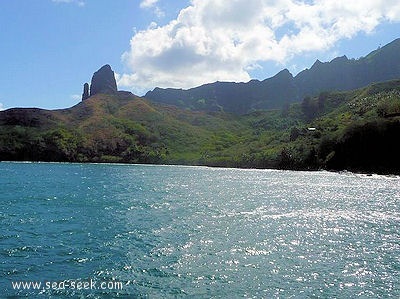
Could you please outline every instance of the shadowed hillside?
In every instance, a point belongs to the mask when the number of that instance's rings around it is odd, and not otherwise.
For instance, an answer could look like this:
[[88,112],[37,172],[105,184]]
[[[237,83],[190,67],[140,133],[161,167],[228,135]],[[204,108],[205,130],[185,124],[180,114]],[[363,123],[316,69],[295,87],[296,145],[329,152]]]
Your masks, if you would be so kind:
[[380,82],[400,78],[400,38],[389,44],[372,52],[365,57],[357,60],[349,59],[345,56],[335,58],[331,62],[323,63],[317,60],[310,69],[306,69],[294,77],[286,70],[282,71],[273,77],[262,81],[254,80],[244,83],[217,82],[186,90],[178,89],[165,89],[157,88],[147,93],[145,97],[155,102],[165,103],[192,110],[215,111],[222,111],[240,114],[245,114],[255,110],[281,108],[286,104],[296,102],[307,96],[313,96],[324,91],[346,91],[362,87],[375,82]]

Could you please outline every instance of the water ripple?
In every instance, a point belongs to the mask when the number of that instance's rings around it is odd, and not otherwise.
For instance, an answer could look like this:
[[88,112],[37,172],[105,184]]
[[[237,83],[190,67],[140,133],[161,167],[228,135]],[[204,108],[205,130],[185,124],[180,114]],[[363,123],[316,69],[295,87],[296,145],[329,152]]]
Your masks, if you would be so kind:
[[400,270],[400,179],[395,177],[355,175],[350,173],[306,172],[224,169],[197,167],[121,165],[38,164],[0,163],[0,173],[7,173],[7,177],[0,177],[1,273],[6,296],[36,296],[34,292],[16,292],[11,289],[11,280],[53,280],[94,278],[105,281],[123,281],[125,288],[120,292],[105,291],[89,292],[66,290],[41,294],[47,296],[93,298],[121,298],[126,297],[173,298],[186,296],[204,298],[214,297],[231,298],[242,297],[265,298],[400,298]]

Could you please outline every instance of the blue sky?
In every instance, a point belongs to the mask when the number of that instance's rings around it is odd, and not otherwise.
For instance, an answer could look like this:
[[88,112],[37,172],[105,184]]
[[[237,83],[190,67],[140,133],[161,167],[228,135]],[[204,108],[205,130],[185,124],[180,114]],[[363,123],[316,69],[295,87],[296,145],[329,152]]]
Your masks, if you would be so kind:
[[157,86],[162,87],[188,88],[215,81],[247,81],[253,78],[264,79],[272,76],[282,69],[287,67],[294,75],[303,69],[312,65],[315,60],[328,61],[337,56],[346,55],[350,58],[358,58],[400,37],[400,3],[396,0],[378,1],[319,0],[309,1],[279,0],[275,1],[259,0],[117,0],[15,0],[0,2],[0,55],[1,59],[0,86],[0,109],[15,107],[37,107],[49,109],[64,108],[77,104],[81,95],[83,83],[90,82],[92,74],[104,64],[110,64],[116,73],[119,88],[141,95]]

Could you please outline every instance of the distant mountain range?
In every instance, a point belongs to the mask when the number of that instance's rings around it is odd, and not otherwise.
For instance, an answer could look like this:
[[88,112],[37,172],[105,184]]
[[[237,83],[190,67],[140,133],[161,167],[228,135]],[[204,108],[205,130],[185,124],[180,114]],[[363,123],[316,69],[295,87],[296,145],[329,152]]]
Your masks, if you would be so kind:
[[300,101],[307,96],[313,96],[324,91],[347,91],[362,87],[374,82],[380,82],[400,78],[400,38],[376,50],[361,59],[349,59],[345,56],[336,58],[329,62],[323,63],[317,60],[310,69],[304,70],[297,75],[293,77],[291,73],[286,69],[272,77],[262,81],[252,80],[246,83],[216,82],[185,90],[169,88],[157,88],[147,93],[144,97],[154,102],[168,104],[187,109],[202,111],[221,111],[239,114],[245,114],[255,110],[280,108],[287,104]]

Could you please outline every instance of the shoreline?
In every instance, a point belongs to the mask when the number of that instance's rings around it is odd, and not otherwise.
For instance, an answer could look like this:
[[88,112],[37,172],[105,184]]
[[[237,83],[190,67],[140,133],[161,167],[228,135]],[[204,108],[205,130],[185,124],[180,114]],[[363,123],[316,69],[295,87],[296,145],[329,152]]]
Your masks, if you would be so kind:
[[297,168],[293,169],[271,168],[261,168],[253,167],[255,168],[237,167],[216,166],[212,165],[200,165],[178,164],[168,164],[134,163],[108,162],[77,162],[55,161],[0,161],[0,163],[31,164],[56,164],[79,165],[77,164],[86,165],[99,165],[122,166],[130,166],[167,167],[185,167],[192,168],[196,167],[205,168],[217,169],[236,170],[246,170],[250,171],[254,170],[265,171],[283,171],[306,172],[324,172],[342,174],[361,175],[366,177],[381,176],[396,178],[400,178],[400,173],[382,172],[371,172],[351,170],[343,169],[344,170],[319,169],[299,169]]

